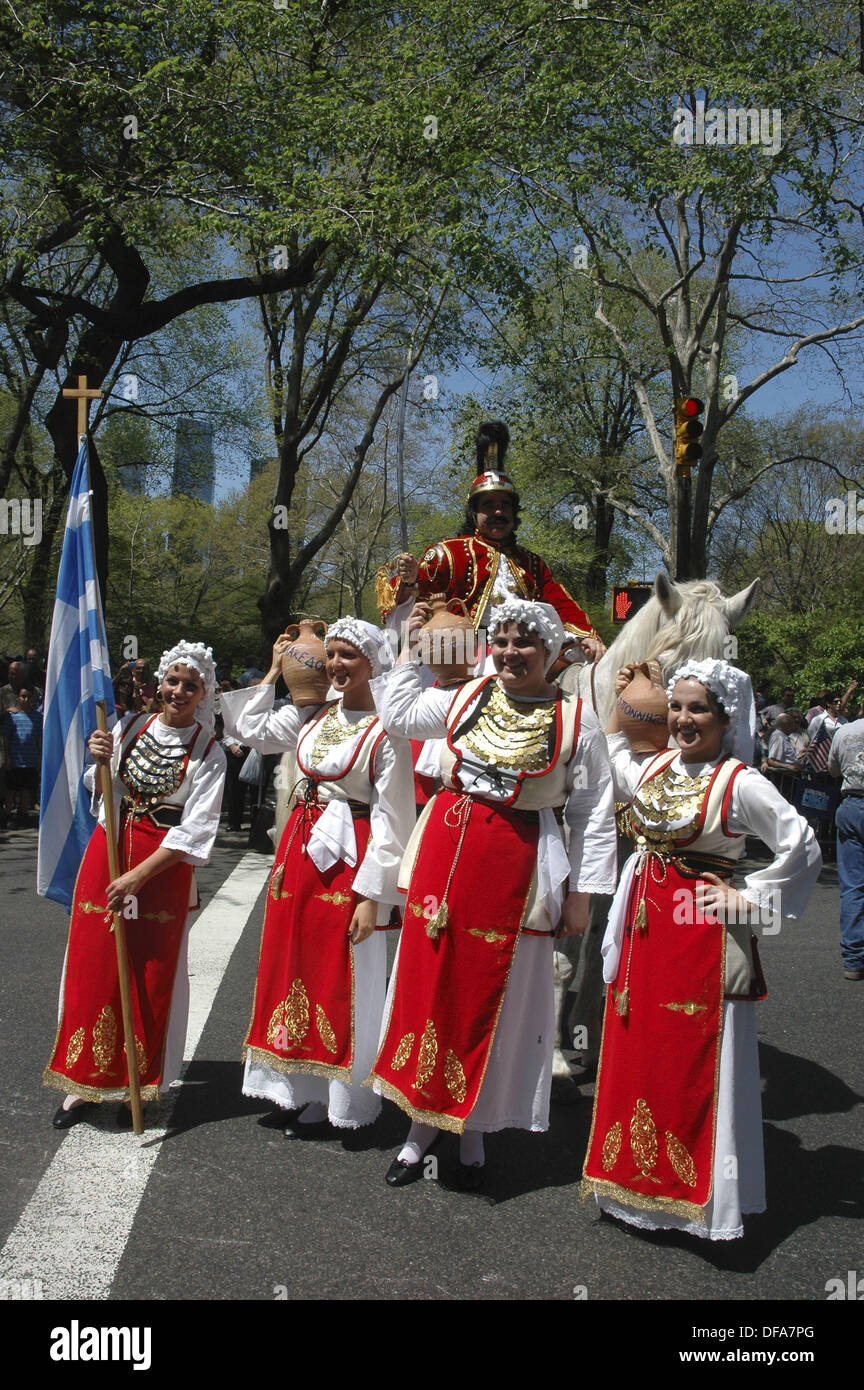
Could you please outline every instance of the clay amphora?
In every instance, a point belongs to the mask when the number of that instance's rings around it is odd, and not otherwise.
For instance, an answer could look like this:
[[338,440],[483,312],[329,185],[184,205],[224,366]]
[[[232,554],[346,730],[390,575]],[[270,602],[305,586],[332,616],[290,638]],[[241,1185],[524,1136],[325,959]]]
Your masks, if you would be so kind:
[[326,699],[330,684],[325,672],[325,648],[323,639],[328,625],[322,620],[307,618],[288,626],[285,631],[292,640],[282,657],[282,674],[295,705],[320,704]]
[[472,677],[477,658],[476,639],[473,624],[463,601],[457,598],[448,600],[443,593],[429,595],[423,600],[432,608],[432,615],[420,632],[419,655],[441,686],[464,682]]

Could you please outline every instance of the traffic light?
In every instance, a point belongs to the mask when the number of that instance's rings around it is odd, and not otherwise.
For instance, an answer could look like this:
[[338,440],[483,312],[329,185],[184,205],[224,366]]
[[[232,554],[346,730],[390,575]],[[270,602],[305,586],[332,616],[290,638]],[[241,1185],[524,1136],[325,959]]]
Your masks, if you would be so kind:
[[653,584],[632,581],[625,585],[613,586],[612,591],[612,621],[617,624],[622,624],[635,615],[650,598],[653,591]]
[[690,476],[690,466],[698,461],[702,456],[702,449],[698,441],[704,430],[704,425],[699,417],[704,410],[704,403],[696,398],[691,397],[676,400],[675,407],[676,429],[675,462],[679,475],[686,478]]

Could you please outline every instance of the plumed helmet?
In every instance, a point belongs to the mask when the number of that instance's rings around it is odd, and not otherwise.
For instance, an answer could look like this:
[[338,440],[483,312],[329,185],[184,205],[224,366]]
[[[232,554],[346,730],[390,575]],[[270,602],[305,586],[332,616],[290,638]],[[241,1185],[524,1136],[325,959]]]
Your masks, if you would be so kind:
[[509,430],[502,421],[493,421],[481,424],[476,439],[477,464],[480,471],[474,480],[469,491],[469,501],[480,494],[498,491],[511,494],[518,506],[519,496],[518,491],[511,478],[499,468],[503,463],[509,441]]

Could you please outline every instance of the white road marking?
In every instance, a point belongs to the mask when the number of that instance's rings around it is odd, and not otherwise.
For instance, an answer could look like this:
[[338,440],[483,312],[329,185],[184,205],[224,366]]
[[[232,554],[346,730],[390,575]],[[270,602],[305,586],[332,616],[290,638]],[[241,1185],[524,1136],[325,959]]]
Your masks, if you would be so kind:
[[[107,1299],[148,1179],[161,1150],[160,1141],[169,1127],[178,1090],[168,1090],[162,1105],[163,1128],[146,1128],[143,1137],[107,1128],[96,1134],[88,1122],[69,1131],[0,1253],[0,1288],[6,1280],[40,1280],[43,1299]],[[193,1059],[224,973],[269,871],[270,861],[252,852],[244,856],[193,925],[189,940],[190,1006],[185,1059]],[[105,1106],[113,1122],[116,1105]]]

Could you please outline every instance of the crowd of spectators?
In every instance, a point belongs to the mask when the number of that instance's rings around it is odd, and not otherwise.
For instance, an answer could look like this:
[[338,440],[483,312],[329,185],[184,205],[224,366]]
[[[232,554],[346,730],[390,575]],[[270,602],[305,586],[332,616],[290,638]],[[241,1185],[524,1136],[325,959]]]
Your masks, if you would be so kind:
[[775,699],[769,681],[761,681],[756,689],[757,735],[754,761],[784,795],[812,824],[825,854],[833,854],[835,816],[840,794],[835,772],[829,765],[832,742],[838,729],[860,718],[859,681],[852,680],[844,693],[824,687],[807,699],[796,702],[794,688],[784,686]]

